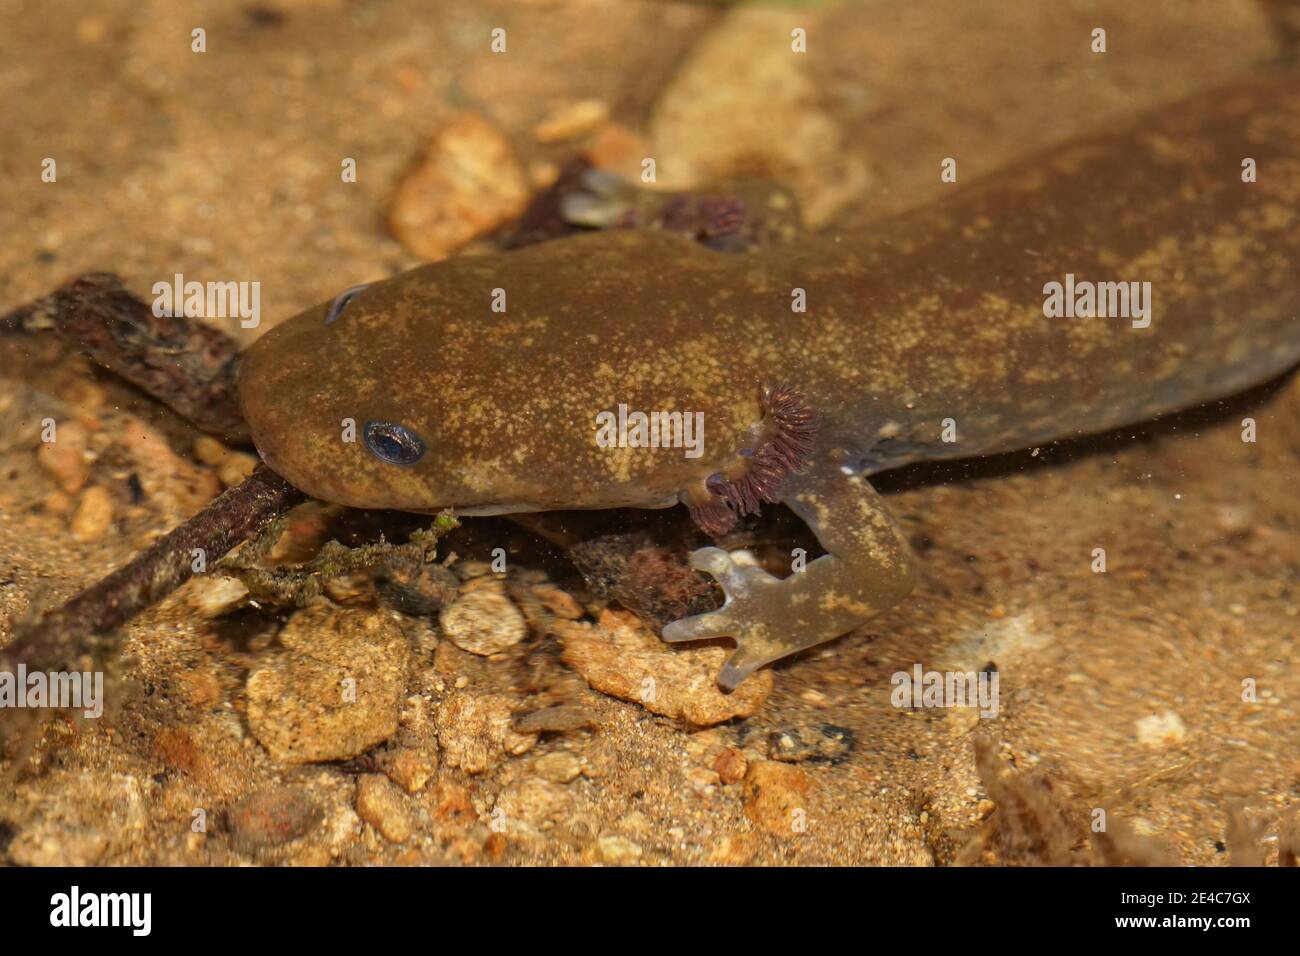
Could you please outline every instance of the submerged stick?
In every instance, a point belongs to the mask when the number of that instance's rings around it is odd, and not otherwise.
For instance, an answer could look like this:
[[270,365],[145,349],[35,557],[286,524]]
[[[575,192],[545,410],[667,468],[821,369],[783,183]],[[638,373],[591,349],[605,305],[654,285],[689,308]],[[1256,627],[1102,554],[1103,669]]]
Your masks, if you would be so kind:
[[34,331],[45,327],[101,365],[153,397],[202,430],[239,444],[250,437],[239,406],[237,387],[239,344],[225,333],[198,320],[179,315],[156,314],[152,307],[125,289],[118,277],[110,273],[89,273],[65,283],[49,295],[0,318],[4,325]]
[[215,498],[206,508],[160,539],[127,564],[74,596],[65,605],[18,629],[13,642],[2,653],[8,664],[24,664],[30,669],[42,669],[65,662],[81,653],[85,639],[108,633],[159,600],[193,576],[200,556],[206,567],[213,567],[218,559],[258,530],[302,501],[306,496],[262,464],[246,480]]

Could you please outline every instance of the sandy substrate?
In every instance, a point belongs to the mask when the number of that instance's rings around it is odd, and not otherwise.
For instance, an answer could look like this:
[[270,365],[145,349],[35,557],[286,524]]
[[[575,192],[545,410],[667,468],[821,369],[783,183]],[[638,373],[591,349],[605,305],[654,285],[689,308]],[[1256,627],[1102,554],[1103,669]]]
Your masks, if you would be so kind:
[[[0,793],[0,860],[21,864],[800,863],[1275,862],[1300,802],[1300,671],[1295,664],[1300,602],[1300,383],[1292,378],[1223,404],[1081,443],[886,476],[879,483],[923,563],[918,590],[867,628],[766,671],[743,698],[723,699],[707,685],[722,652],[667,650],[622,610],[603,606],[566,562],[501,521],[470,521],[441,545],[458,556],[438,582],[459,616],[398,614],[365,575],[332,582],[329,602],[292,615],[242,607],[215,579],[197,580],[124,629],[104,719],[54,722],[34,759]],[[473,117],[509,147],[497,170],[536,190],[570,156],[587,150],[617,169],[652,148],[670,185],[736,172],[763,173],[790,183],[816,223],[859,223],[936,197],[938,157],[961,156],[963,179],[1148,106],[1271,67],[1285,50],[1257,3],[1153,3],[864,3],[727,15],[706,6],[643,2],[229,3],[7,3],[0,8],[0,158],[6,227],[0,254],[0,313],[92,268],[116,271],[139,294],[174,274],[262,282],[262,328],[221,327],[243,340],[344,288],[420,262],[389,230],[395,194],[417,221],[456,225],[482,211],[446,212],[438,186],[400,198],[398,187],[447,123]],[[100,577],[196,510],[251,463],[204,445],[185,423],[52,341],[28,334],[0,336],[0,630]],[[919,662],[926,668],[998,671],[1000,714],[894,708],[890,676]],[[807,28],[811,50],[800,66],[753,51],[792,23]],[[285,540],[310,550],[340,519],[308,509]],[[362,696],[343,711],[329,697],[342,678],[358,679]],[[45,417],[64,429],[61,452],[38,451]],[[512,554],[504,581],[482,565],[499,546]],[[782,545],[786,524],[760,524],[754,540]],[[1088,52],[1092,26],[1109,28],[1110,53]],[[665,683],[653,704],[639,696],[644,675]],[[340,182],[341,158],[357,159],[357,182]],[[189,51],[194,27],[206,28],[208,53]],[[488,48],[496,26],[507,29],[508,54]],[[1089,840],[1099,808],[1113,839]],[[43,158],[57,159],[58,182],[41,182]],[[1093,549],[1106,549],[1107,573],[1092,573]],[[1245,417],[1257,421],[1257,442],[1240,440]]]

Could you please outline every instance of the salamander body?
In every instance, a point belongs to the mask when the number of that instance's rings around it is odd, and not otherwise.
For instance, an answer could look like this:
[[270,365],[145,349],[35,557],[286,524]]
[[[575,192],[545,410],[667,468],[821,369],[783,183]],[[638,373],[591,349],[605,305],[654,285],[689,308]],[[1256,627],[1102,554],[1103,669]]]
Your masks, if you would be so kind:
[[[597,232],[498,255],[460,258],[415,269],[299,315],[265,334],[242,359],[239,396],[255,442],[269,466],[310,495],[349,506],[474,514],[685,504],[705,531],[720,533],[764,502],[782,501],[809,523],[828,553],[785,579],[768,575],[742,553],[702,548],[691,561],[717,577],[728,597],[722,609],[670,624],[666,640],[732,636],[738,648],[718,679],[730,688],[762,664],[845,633],[908,593],[915,562],[865,477],[913,461],[988,454],[1091,433],[1221,397],[1282,373],[1300,357],[1300,76],[1246,83],[1165,108],[1125,130],[1076,141],[862,233],[831,234],[739,255],[713,252],[681,236],[649,231]],[[683,434],[686,421],[701,423],[703,436]]]

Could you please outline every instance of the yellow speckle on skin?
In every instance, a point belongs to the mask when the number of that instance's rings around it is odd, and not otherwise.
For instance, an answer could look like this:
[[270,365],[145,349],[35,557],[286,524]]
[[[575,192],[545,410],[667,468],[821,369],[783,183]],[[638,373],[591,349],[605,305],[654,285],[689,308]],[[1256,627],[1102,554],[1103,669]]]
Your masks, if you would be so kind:
[[1225,235],[1218,235],[1211,240],[1211,252],[1216,269],[1222,273],[1232,273],[1238,270],[1245,254],[1246,243],[1242,236],[1234,233]]
[[1076,174],[1085,166],[1100,154],[1104,154],[1105,147],[1098,145],[1075,145],[1067,150],[1060,152],[1053,157],[1051,164],[1057,171],[1070,175]]
[[857,616],[867,617],[874,613],[874,609],[871,605],[850,596],[834,591],[827,591],[822,596],[819,602],[819,607],[825,612],[840,610],[846,611]]
[[1155,133],[1146,133],[1141,138],[1141,142],[1148,147],[1151,155],[1159,161],[1164,161],[1184,163],[1188,161],[1188,150],[1186,141],[1175,140],[1166,135]]
[[1296,220],[1295,210],[1276,204],[1267,204],[1258,211],[1259,217],[1258,222],[1261,227],[1268,230],[1279,230],[1292,227]]

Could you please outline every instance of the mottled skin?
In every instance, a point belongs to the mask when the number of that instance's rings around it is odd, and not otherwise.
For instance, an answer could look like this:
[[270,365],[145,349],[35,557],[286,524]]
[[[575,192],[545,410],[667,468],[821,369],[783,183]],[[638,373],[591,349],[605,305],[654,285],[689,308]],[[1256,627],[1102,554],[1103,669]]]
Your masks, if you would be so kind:
[[[450,506],[468,514],[576,508],[661,507],[709,496],[702,482],[715,472],[735,477],[747,467],[738,450],[756,441],[760,385],[790,384],[817,410],[821,424],[813,453],[775,494],[808,522],[829,554],[784,579],[773,578],[742,554],[704,548],[691,561],[719,578],[729,599],[718,611],[677,621],[663,632],[668,641],[728,636],[739,646],[718,680],[730,688],[764,663],[847,632],[907,594],[915,571],[907,548],[863,475],[917,460],[991,453],[1098,431],[1231,393],[1285,371],[1300,357],[1300,79],[1293,75],[1214,93],[1156,112],[1128,131],[1080,140],[859,235],[835,235],[742,255],[715,254],[682,237],[654,232],[609,232],[561,240],[510,253],[436,263],[370,286],[327,327],[327,303],[271,330],[245,356],[240,397],[257,446],[270,466],[308,494],[345,505],[428,511]],[[705,454],[692,461],[679,450],[598,448],[594,416],[621,403],[633,409],[705,412]],[[1043,285],[1068,273],[1080,280],[1152,282],[1153,320],[1145,330],[1122,318],[1046,318]],[[414,466],[389,465],[341,436],[343,419],[397,421],[423,436],[429,452]],[[1244,157],[1258,162],[1258,182],[1242,183]],[[806,289],[807,312],[792,311],[793,289]],[[506,312],[490,309],[496,288],[505,290]],[[944,442],[942,420],[955,421],[956,441]]]

